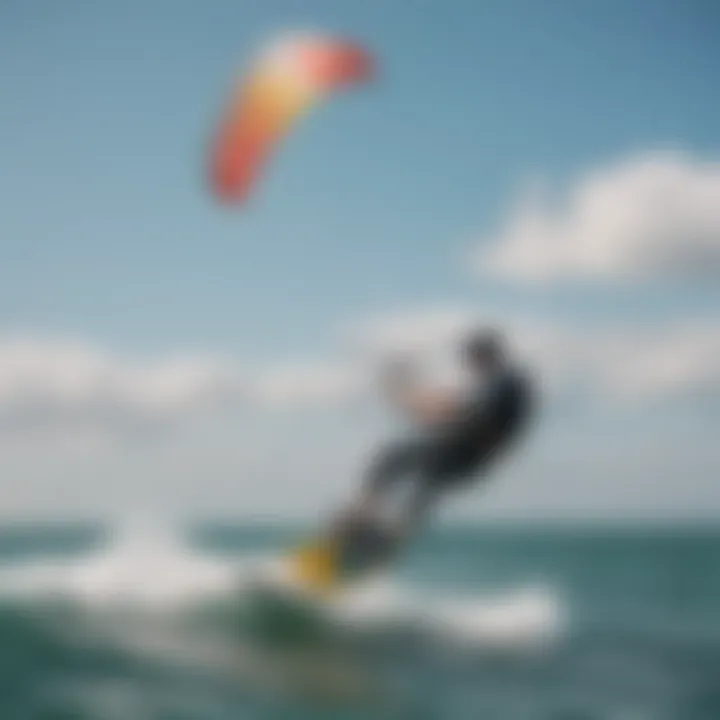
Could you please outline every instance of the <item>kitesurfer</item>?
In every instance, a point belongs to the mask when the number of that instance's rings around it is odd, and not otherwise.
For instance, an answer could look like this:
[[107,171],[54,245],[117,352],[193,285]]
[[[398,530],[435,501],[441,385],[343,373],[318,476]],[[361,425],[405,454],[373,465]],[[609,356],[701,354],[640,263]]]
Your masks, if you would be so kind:
[[[358,501],[341,517],[336,526],[340,533],[353,535],[356,529],[362,538],[361,546],[376,545],[375,550],[381,554],[396,546],[398,540],[412,532],[447,493],[487,477],[489,471],[522,434],[532,414],[534,393],[532,380],[511,358],[503,335],[498,330],[485,329],[471,333],[460,347],[461,360],[471,378],[470,387],[460,394],[447,391],[422,389],[416,386],[407,367],[395,365],[386,375],[385,384],[389,399],[408,416],[417,428],[412,437],[389,445],[379,452],[368,469]],[[409,486],[409,497],[403,505],[400,521],[394,524],[392,533],[367,531],[378,526],[374,521],[387,499],[404,480]]]

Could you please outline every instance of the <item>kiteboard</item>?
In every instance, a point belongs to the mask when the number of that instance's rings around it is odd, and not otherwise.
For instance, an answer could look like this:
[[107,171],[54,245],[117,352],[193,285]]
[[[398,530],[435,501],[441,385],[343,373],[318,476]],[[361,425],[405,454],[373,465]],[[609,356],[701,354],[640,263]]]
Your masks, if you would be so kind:
[[298,642],[302,644],[321,637],[328,630],[329,606],[347,592],[386,569],[396,557],[401,545],[398,532],[372,518],[345,518],[288,552],[270,567],[272,571],[259,575],[243,595],[246,617],[258,638],[282,642]]
[[326,594],[353,585],[386,568],[396,557],[401,545],[401,536],[396,528],[372,517],[350,517],[342,520],[330,530],[324,532],[290,552],[287,560],[290,574],[299,586],[311,592]]

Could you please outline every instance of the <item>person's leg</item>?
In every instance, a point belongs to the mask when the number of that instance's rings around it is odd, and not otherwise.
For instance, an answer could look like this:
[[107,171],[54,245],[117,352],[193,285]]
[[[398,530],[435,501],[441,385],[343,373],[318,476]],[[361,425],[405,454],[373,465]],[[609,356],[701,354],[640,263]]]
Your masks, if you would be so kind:
[[388,494],[395,489],[397,484],[408,477],[416,467],[420,467],[420,458],[422,454],[422,447],[418,442],[406,440],[389,445],[381,450],[373,459],[369,465],[362,480],[359,494],[331,522],[329,530],[330,537],[343,538],[358,532],[363,533],[367,527],[375,527],[377,516],[381,514]]
[[405,441],[390,446],[379,453],[370,464],[363,481],[361,493],[362,497],[361,504],[366,507],[374,506],[385,494],[395,487],[398,482],[405,479],[414,472],[421,469],[426,453],[425,445],[417,441]]
[[414,534],[426,521],[445,493],[441,485],[421,476],[415,479],[411,493],[400,517],[399,534],[403,538]]
[[428,448],[413,477],[412,491],[404,508],[402,516],[403,535],[411,534],[424,523],[446,495],[473,483],[484,466],[483,457],[478,457],[478,453],[461,445],[439,443],[435,446]]

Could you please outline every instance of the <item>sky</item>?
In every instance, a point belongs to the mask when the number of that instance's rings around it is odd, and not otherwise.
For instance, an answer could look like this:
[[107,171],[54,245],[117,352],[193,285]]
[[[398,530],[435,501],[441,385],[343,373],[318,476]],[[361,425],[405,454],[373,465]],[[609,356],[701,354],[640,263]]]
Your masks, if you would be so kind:
[[[34,3],[6,0],[0,6],[0,462],[4,513],[13,517],[157,508],[168,512],[271,516],[320,512],[352,490],[373,447],[398,430],[369,390],[372,358],[409,347],[420,355],[447,350],[462,330],[484,318],[504,326],[545,389],[541,419],[525,450],[458,510],[482,517],[718,517],[720,452],[714,439],[720,414],[720,191],[719,9],[713,2],[544,1],[295,2],[234,0]],[[244,208],[223,207],[209,193],[206,174],[208,144],[234,82],[265,42],[297,29],[354,37],[376,58],[374,80],[325,102],[293,129]]]

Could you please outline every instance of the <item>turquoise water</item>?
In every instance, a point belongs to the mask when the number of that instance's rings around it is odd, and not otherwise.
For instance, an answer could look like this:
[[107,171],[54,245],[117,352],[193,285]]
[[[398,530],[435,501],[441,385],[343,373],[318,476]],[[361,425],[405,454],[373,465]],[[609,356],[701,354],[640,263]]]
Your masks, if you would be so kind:
[[247,589],[241,580],[300,535],[299,530],[235,525],[197,527],[183,532],[127,529],[117,537],[101,526],[8,526],[0,531],[0,702],[1,720],[69,719],[106,720],[223,720],[233,718],[367,718],[569,720],[716,720],[720,718],[720,529],[576,528],[444,528],[416,542],[393,577],[380,580],[373,593],[371,613],[346,606],[342,621],[327,622],[321,633],[272,645],[264,635],[259,642],[242,609]]

